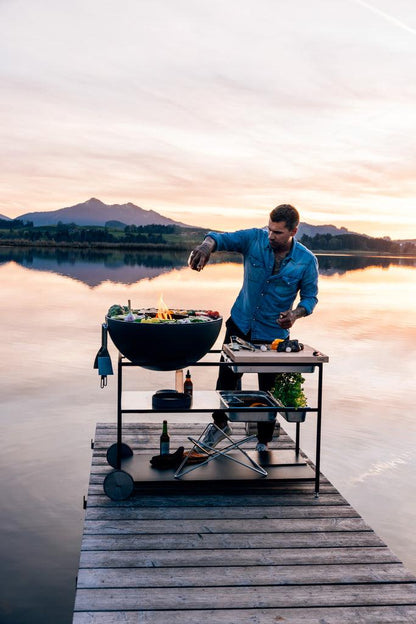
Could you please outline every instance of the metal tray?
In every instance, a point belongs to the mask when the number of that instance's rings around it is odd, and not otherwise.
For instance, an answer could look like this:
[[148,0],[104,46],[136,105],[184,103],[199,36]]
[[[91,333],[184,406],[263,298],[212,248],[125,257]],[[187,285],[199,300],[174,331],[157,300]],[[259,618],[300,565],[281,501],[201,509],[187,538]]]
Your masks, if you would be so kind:
[[[301,423],[305,421],[306,417],[306,412],[307,411],[303,410],[301,411],[297,411],[279,412],[281,416],[283,416],[287,422],[297,423]],[[285,407],[282,402],[278,399],[275,399],[276,403],[281,407]]]
[[[227,409],[232,408],[236,410],[227,411],[227,415],[230,421],[259,422],[274,421],[278,410],[278,404],[269,392],[261,391],[229,391],[221,390],[217,392],[220,396],[220,402],[222,407]],[[255,407],[251,407],[253,403],[260,403],[263,407],[269,407],[274,409],[266,410],[256,410]],[[238,410],[239,407],[246,409],[242,410]]]

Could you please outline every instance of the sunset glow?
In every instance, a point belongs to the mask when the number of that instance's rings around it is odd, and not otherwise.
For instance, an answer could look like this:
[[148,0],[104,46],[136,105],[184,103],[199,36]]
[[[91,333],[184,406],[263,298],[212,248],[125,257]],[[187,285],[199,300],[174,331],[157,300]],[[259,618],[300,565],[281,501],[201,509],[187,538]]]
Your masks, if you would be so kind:
[[332,224],[371,235],[416,239],[416,153],[413,140],[416,133],[416,87],[413,79],[416,48],[416,20],[413,0],[326,0],[285,2],[272,0],[156,0],[149,2],[126,0],[120,7],[110,2],[57,2],[20,0],[0,3],[0,59],[2,138],[0,145],[0,214],[13,218],[27,212],[59,209],[97,197],[108,204],[129,202],[186,223],[224,230],[265,225],[269,211],[279,203],[292,203],[300,209],[302,221],[313,224]]

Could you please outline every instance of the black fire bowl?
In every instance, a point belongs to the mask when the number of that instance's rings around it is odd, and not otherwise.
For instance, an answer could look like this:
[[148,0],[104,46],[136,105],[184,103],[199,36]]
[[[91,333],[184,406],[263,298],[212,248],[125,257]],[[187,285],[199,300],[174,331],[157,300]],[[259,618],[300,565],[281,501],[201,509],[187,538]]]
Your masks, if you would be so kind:
[[222,317],[203,322],[183,323],[144,323],[128,322],[106,317],[109,334],[114,344],[121,354],[135,364],[150,370],[160,371],[177,370],[187,367],[201,359],[213,346],[219,334],[222,324]]

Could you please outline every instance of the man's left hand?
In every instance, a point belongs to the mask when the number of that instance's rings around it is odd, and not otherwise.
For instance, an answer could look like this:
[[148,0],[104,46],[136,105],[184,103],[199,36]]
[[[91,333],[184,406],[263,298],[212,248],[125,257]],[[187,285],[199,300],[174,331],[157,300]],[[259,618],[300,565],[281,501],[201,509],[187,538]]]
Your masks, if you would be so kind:
[[294,313],[291,309],[281,313],[278,317],[277,322],[280,327],[284,329],[288,329],[292,327],[296,319]]
[[297,319],[302,317],[306,315],[306,311],[303,307],[299,306],[294,310],[289,310],[282,312],[277,320],[277,322],[282,329],[288,329],[292,327]]

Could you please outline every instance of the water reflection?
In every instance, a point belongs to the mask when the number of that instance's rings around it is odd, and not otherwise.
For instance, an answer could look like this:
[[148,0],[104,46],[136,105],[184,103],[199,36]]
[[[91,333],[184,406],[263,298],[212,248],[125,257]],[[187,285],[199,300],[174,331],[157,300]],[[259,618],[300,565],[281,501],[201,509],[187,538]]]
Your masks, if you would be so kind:
[[[50,271],[82,282],[93,288],[107,281],[129,285],[144,279],[153,279],[159,275],[187,266],[188,251],[165,251],[159,252],[139,251],[60,248],[0,248],[0,265],[13,262],[36,271]],[[416,267],[416,258],[408,257],[394,258],[378,256],[368,257],[340,255],[319,255],[320,274],[325,275],[341,275],[351,271],[361,270],[372,267],[387,269],[392,266]],[[242,258],[236,254],[217,254],[211,258],[211,264],[229,261],[240,264]]]
[[382,256],[373,256],[369,257],[350,255],[327,255],[317,254],[319,260],[320,274],[327,275],[341,275],[349,271],[363,270],[369,268],[378,268],[387,269],[393,266],[416,267],[416,258],[412,257],[401,257],[393,258]]
[[[2,399],[0,434],[4,442],[0,459],[2,488],[0,556],[4,565],[0,574],[0,623],[5,624],[44,624],[46,611],[50,621],[70,624],[83,523],[82,498],[87,489],[91,458],[90,442],[97,422],[116,422],[116,378],[110,378],[108,388],[100,390],[98,374],[91,366],[101,340],[101,323],[110,304],[131,302],[134,306],[156,306],[160,292],[169,306],[214,308],[227,315],[241,285],[242,268],[235,255],[225,264],[221,255],[200,274],[186,268],[187,253],[150,254],[141,252],[23,249],[0,249],[2,296],[0,303],[0,394]],[[416,437],[414,371],[416,367],[416,284],[415,259],[320,256],[321,273],[319,303],[314,314],[296,323],[292,336],[323,351],[331,357],[324,373],[324,402],[322,467],[324,473],[407,565],[416,573],[416,493],[414,448]],[[126,381],[126,389],[170,388],[174,382],[174,372],[158,373],[132,368]],[[216,369],[195,368],[192,374],[197,391],[215,388]],[[302,429],[301,447],[314,458],[315,420],[308,417]],[[312,375],[304,377],[308,401],[313,405],[316,389]],[[245,375],[244,388],[256,388],[256,375]],[[109,348],[114,364],[118,355],[110,340]],[[283,423],[291,436],[295,432]]]
[[109,251],[84,249],[4,248],[0,248],[0,265],[10,262],[14,262],[22,266],[38,271],[48,271],[63,275],[82,282],[91,287],[95,287],[106,281],[111,281],[116,283],[131,284],[143,279],[151,279],[176,268],[186,265],[188,254],[184,252],[163,252],[159,253],[137,252],[114,250]]

